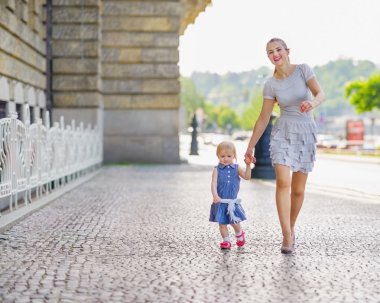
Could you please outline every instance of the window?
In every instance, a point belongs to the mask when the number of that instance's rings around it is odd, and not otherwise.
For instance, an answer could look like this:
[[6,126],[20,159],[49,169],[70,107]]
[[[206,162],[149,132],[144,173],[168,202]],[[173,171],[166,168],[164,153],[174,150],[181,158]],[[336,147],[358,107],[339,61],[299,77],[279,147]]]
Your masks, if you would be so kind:
[[16,111],[18,116],[18,120],[19,118],[21,121],[22,117],[22,104],[16,104]]
[[7,102],[3,101],[0,101],[0,119],[5,118],[7,116],[6,107]]

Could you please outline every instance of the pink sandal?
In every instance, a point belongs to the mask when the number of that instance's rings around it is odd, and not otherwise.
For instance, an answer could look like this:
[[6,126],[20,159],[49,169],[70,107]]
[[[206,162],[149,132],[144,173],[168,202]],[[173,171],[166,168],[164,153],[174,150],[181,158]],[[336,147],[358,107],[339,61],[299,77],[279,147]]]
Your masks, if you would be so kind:
[[242,240],[238,240],[236,241],[236,245],[239,247],[241,247],[245,245],[245,235],[243,229],[242,232],[240,236],[239,235],[239,239],[240,237],[244,238]]
[[231,247],[231,243],[227,241],[224,241],[220,243],[220,248],[223,249],[230,249]]

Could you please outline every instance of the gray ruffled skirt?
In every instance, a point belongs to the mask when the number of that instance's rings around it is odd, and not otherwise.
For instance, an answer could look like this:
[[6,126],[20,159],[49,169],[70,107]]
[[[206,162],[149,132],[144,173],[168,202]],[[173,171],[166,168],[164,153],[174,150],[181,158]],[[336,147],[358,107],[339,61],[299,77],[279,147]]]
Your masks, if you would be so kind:
[[317,126],[312,118],[300,118],[298,119],[294,117],[280,117],[276,122],[272,129],[270,140],[270,154],[272,162],[272,165],[279,164],[287,166],[294,172],[298,172],[307,173],[312,171],[314,165],[316,149],[316,142]]

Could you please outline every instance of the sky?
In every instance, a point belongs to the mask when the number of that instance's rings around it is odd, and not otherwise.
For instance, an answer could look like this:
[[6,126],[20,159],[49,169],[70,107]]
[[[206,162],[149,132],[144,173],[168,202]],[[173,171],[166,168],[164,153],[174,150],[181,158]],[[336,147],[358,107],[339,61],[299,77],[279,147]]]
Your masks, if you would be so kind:
[[313,67],[338,59],[369,60],[380,65],[380,0],[269,0],[213,0],[213,4],[198,16],[194,24],[189,25],[184,34],[180,38],[180,71],[182,76],[189,76],[195,71],[220,73],[249,71],[264,66],[272,66],[266,55],[265,49],[267,41],[274,36],[284,39],[290,49],[290,59],[292,63],[306,63]]

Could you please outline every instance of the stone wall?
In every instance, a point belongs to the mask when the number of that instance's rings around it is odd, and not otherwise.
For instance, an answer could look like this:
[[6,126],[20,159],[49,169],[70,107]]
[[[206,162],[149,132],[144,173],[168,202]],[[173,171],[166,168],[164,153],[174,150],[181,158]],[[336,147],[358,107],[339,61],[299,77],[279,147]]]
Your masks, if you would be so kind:
[[179,37],[189,23],[194,22],[197,14],[205,8],[210,1],[199,0],[133,1],[122,1],[104,0],[102,15],[102,88],[105,111],[104,124],[105,153],[105,161],[117,161],[176,163],[180,162],[179,153],[179,121],[180,89],[178,60],[179,62]]
[[179,94],[180,90],[178,62],[179,30],[181,21],[182,7],[180,1],[116,1],[104,0],[103,4],[102,49],[102,90],[104,95],[105,119],[104,129],[105,147],[105,161],[161,162],[174,163],[179,162],[178,118]]
[[[46,107],[46,98],[45,94],[46,84],[46,56],[44,16],[44,10],[43,6],[46,0],[0,0],[0,101],[0,105],[2,116],[5,115],[4,107],[6,107],[6,112],[15,111],[17,110],[22,119],[30,118],[35,120],[43,115],[43,112]],[[30,117],[25,117],[25,112],[22,107],[27,104],[31,107],[30,113]]]
[[100,61],[101,55],[101,0],[57,0],[53,1],[52,16],[52,42],[53,64],[53,95],[55,108],[91,108],[98,107],[102,101],[100,90],[101,84],[101,65]]
[[[205,9],[210,0],[52,0],[51,18],[52,72],[52,91],[53,121],[58,121],[62,114],[68,122],[73,118],[92,124],[98,124],[104,131],[104,148],[105,162],[146,162],[179,163],[179,119],[180,89],[178,60],[179,36],[183,33],[187,25],[194,21],[199,12]],[[7,106],[14,110],[18,109],[17,103],[33,105],[33,117],[41,115],[41,108],[46,108],[46,72],[45,17],[44,0],[0,0],[0,94],[0,101],[7,101]]]

